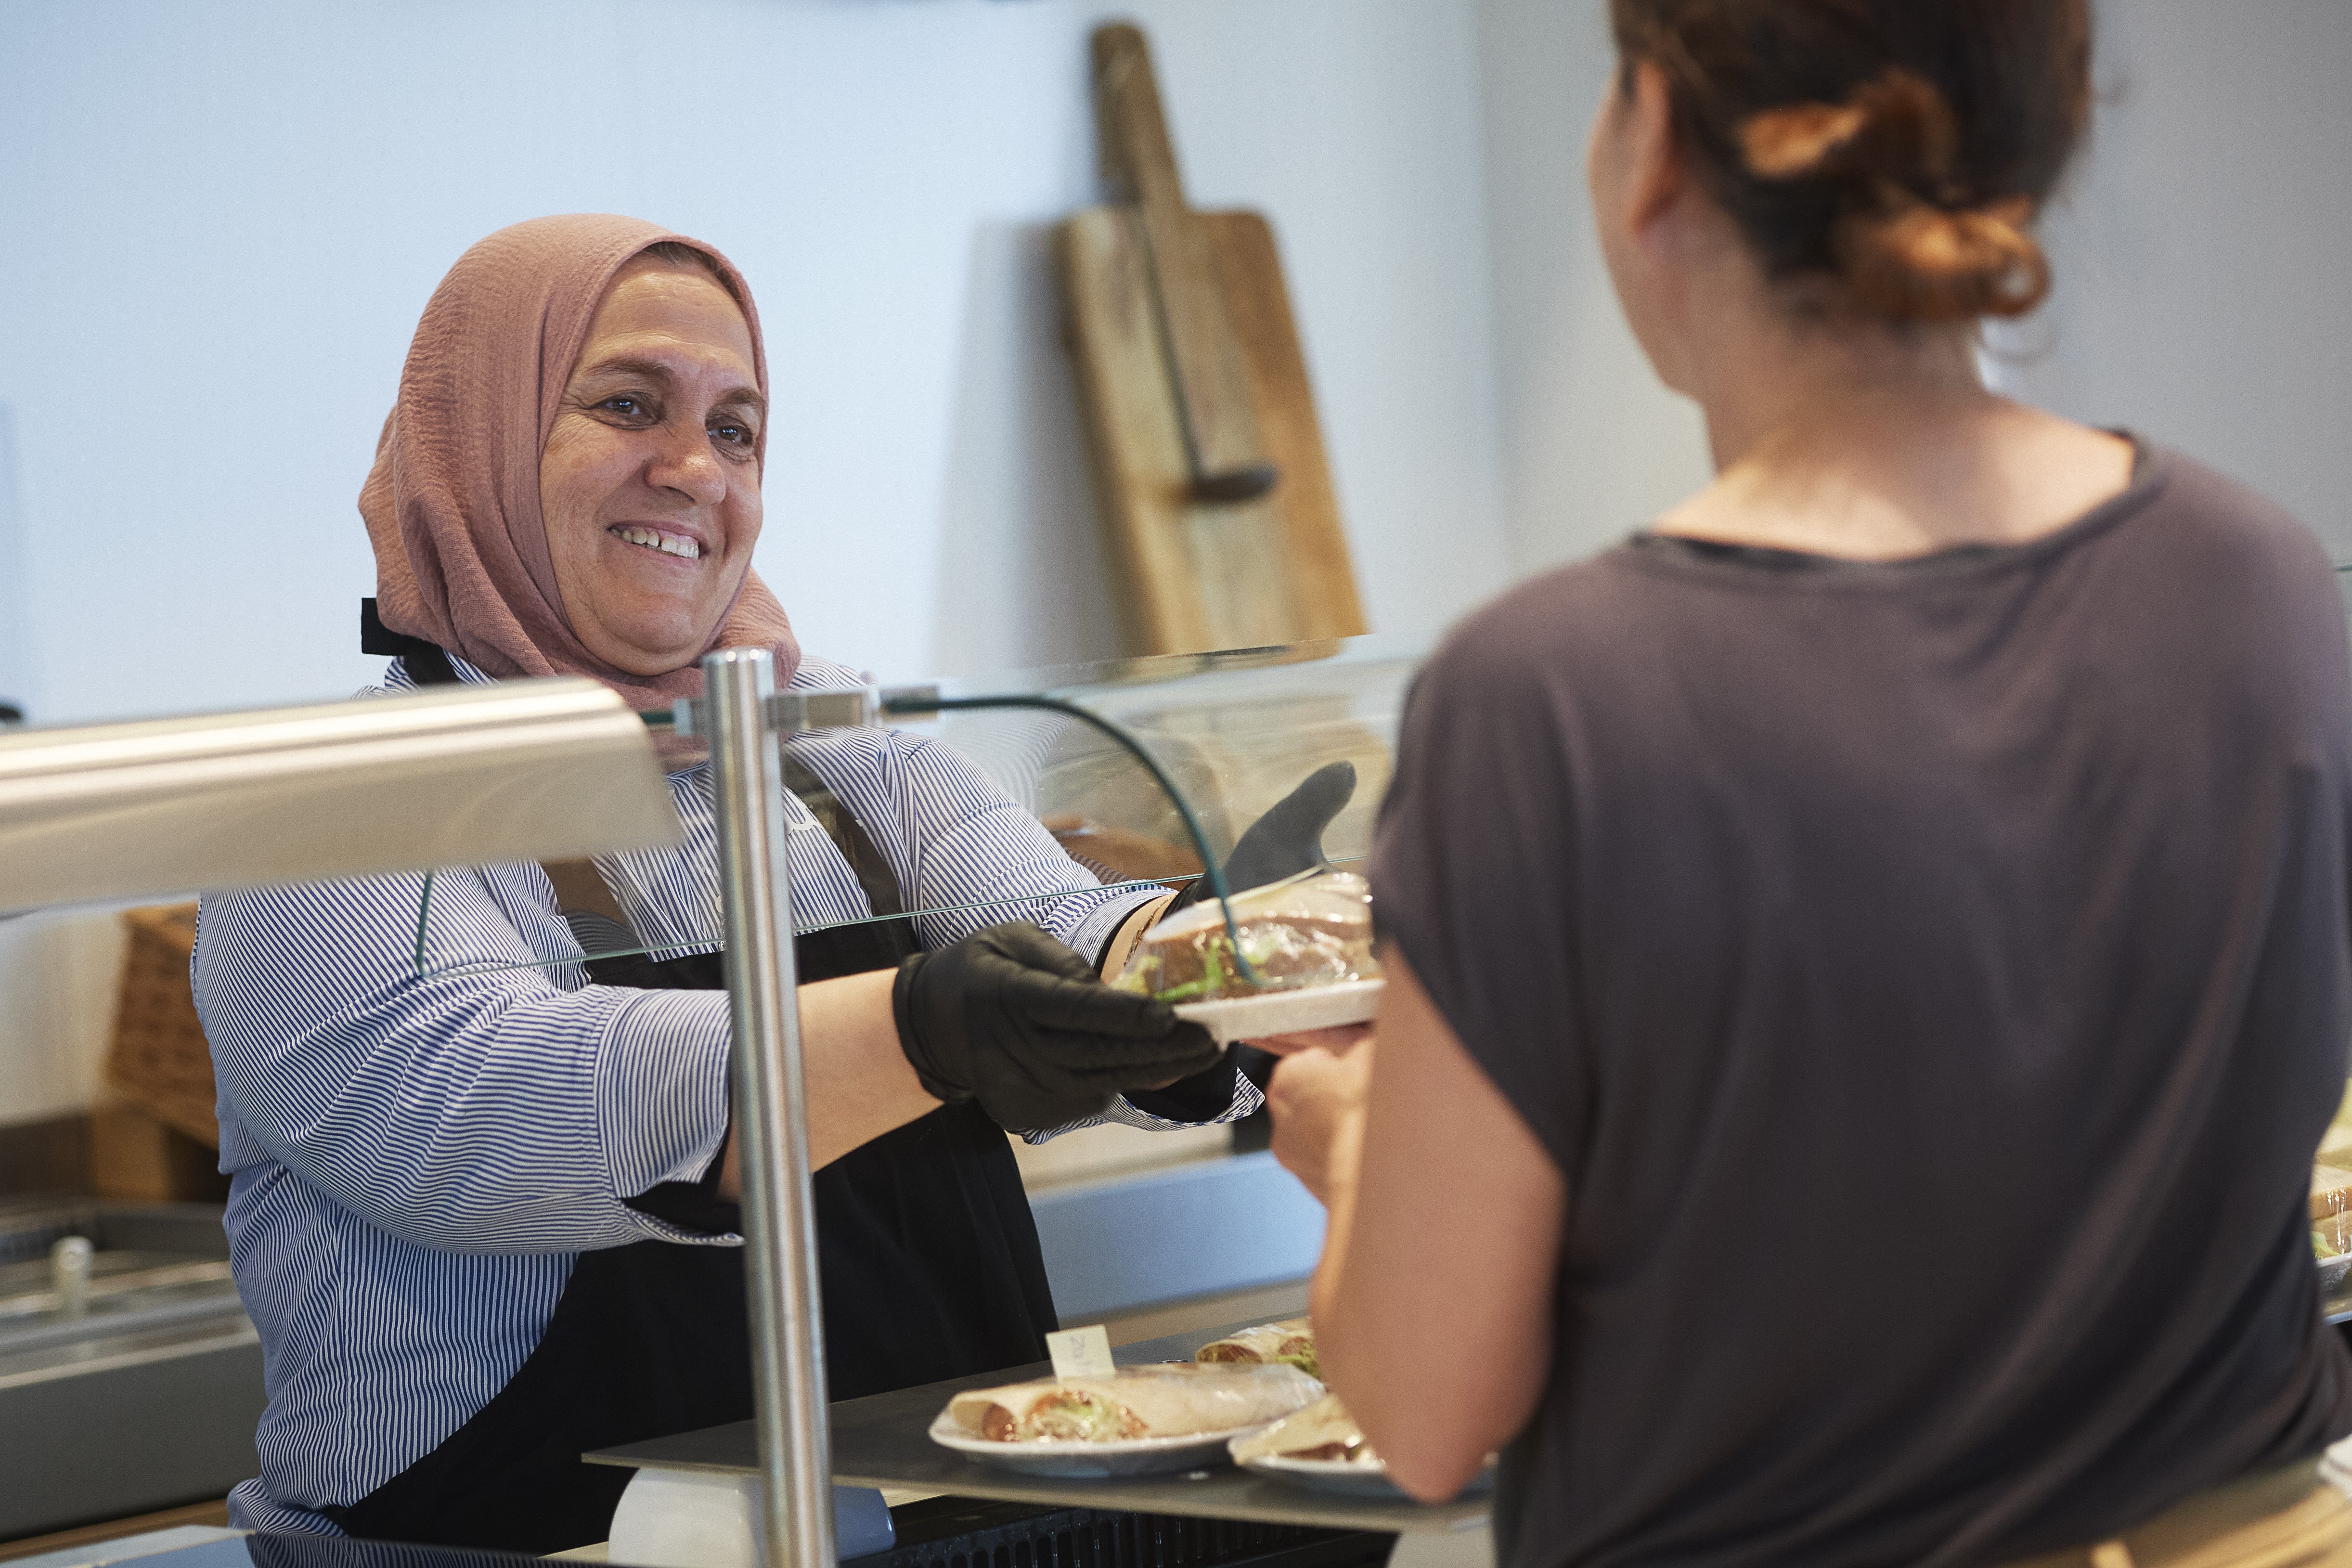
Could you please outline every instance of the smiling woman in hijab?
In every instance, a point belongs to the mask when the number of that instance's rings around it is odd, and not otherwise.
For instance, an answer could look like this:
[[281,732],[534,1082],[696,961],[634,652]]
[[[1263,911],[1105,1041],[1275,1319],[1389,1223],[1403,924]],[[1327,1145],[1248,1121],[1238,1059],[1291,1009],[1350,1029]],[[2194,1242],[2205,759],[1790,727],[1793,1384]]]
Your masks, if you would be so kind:
[[[625,1472],[580,1465],[583,1450],[747,1417],[751,1408],[730,1128],[711,778],[707,764],[670,758],[683,846],[581,862],[441,870],[419,954],[420,875],[206,897],[194,976],[215,1058],[236,1278],[265,1343],[268,1401],[257,1438],[262,1473],[231,1499],[239,1525],[550,1552],[604,1539]],[[801,991],[831,1393],[843,1398],[1038,1359],[1055,1321],[1034,1229],[1003,1130],[1042,1132],[1107,1119],[1157,1128],[1246,1114],[1259,1097],[1198,1029],[1097,978],[1165,896],[1096,884],[1029,816],[951,750],[887,731],[849,731],[796,745],[789,840],[797,905],[813,925],[896,916],[800,938]],[[462,257],[426,307],[361,504],[379,564],[379,595],[363,617],[370,647],[396,654],[383,688],[583,673],[650,709],[700,691],[699,657],[715,646],[770,646],[795,688],[845,684],[850,671],[800,654],[782,609],[754,574],[768,380],[751,291],[719,251],[635,219],[594,216],[540,219],[499,231]],[[985,914],[935,911],[1030,895],[1040,923],[982,928]],[[667,956],[589,959],[626,947]]]

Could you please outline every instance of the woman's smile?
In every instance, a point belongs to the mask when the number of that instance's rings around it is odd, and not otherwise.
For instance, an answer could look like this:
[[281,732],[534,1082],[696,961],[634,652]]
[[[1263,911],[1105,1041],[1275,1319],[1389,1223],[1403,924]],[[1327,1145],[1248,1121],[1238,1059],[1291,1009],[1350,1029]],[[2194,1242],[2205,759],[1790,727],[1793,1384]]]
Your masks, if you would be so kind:
[[700,542],[691,534],[646,524],[625,523],[613,525],[605,531],[609,535],[628,544],[690,562],[698,560],[705,554]]

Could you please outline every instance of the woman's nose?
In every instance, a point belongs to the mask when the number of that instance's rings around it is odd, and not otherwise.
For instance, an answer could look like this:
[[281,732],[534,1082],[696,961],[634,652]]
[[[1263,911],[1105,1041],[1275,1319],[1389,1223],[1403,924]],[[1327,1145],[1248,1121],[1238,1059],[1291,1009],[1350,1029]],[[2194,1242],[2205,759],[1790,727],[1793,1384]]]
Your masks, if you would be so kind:
[[674,490],[699,504],[717,504],[727,493],[727,476],[708,435],[698,421],[690,425],[681,422],[664,426],[655,432],[655,449],[646,470],[646,480],[655,487]]

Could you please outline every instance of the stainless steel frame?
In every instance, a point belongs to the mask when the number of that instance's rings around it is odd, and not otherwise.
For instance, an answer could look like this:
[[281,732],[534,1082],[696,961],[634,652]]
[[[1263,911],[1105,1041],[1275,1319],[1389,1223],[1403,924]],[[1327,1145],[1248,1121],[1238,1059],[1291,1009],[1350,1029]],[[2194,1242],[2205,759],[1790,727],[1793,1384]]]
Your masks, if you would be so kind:
[[700,710],[711,743],[733,1036],[734,1135],[740,1143],[750,1315],[752,1331],[758,1446],[768,1568],[832,1568],[835,1559],[830,1444],[792,921],[788,850],[782,814],[772,656],[765,649],[722,649],[705,658],[706,696]]
[[508,681],[342,702],[85,727],[11,730],[0,737],[0,910],[494,860],[558,858],[675,842],[681,829],[646,727],[613,690],[585,678]]

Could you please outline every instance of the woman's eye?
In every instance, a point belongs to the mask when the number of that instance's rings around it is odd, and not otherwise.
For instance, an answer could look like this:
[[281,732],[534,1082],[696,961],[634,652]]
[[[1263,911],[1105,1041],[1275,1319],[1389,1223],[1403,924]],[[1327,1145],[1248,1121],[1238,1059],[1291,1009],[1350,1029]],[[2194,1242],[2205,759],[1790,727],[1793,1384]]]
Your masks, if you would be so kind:
[[616,395],[602,401],[597,406],[603,409],[628,418],[640,417],[645,412],[643,400],[632,395]]
[[709,432],[715,437],[730,444],[747,447],[753,444],[755,438],[752,431],[742,424],[731,422],[719,422],[709,426]]

